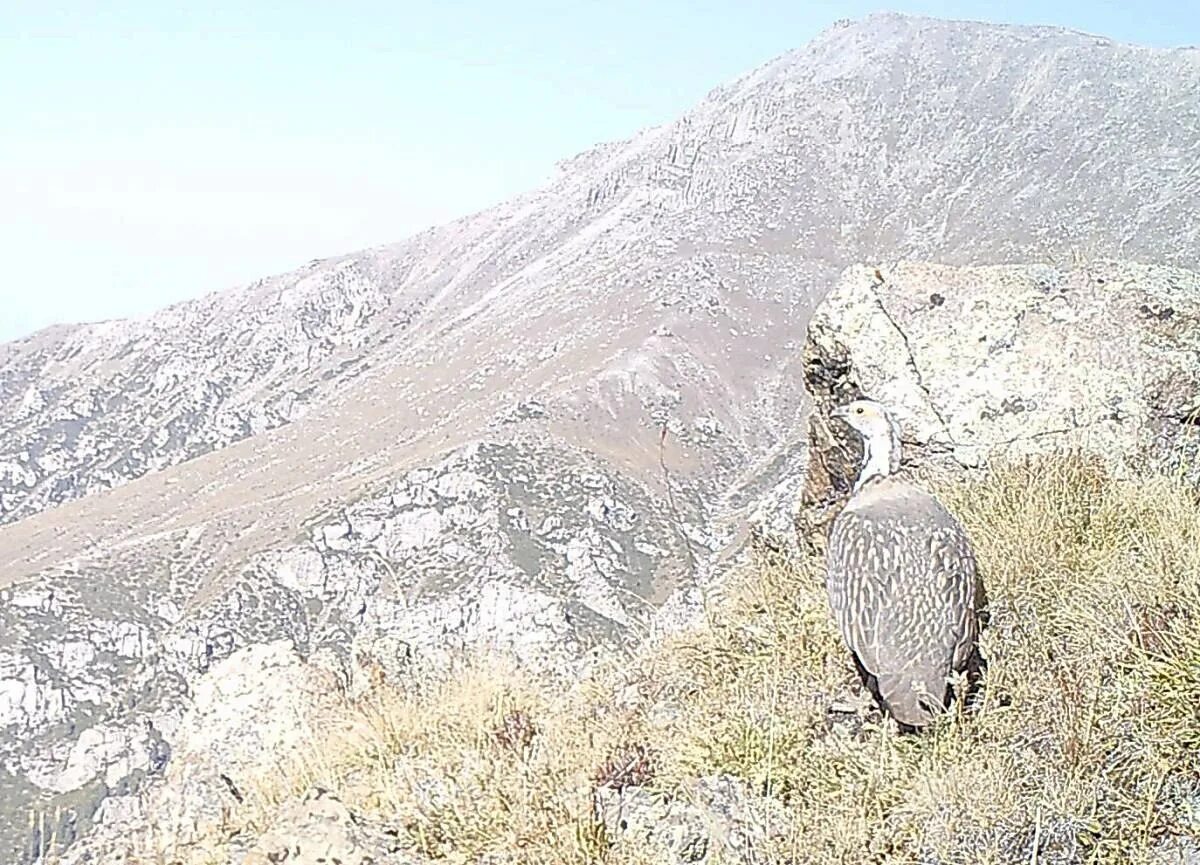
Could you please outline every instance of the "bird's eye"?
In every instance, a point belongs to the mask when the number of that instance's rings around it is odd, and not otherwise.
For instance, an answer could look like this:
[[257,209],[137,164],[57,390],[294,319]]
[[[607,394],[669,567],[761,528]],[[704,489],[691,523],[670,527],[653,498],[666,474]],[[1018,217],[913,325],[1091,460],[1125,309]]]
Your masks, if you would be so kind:
[[855,409],[855,413],[859,415],[863,414],[864,412],[864,408],[860,406]]

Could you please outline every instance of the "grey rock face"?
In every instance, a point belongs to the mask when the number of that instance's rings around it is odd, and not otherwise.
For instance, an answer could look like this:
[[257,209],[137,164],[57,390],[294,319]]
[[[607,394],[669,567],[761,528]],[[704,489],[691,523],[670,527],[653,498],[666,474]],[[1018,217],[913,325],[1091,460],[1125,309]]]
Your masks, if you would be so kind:
[[6,373],[0,391],[4,448],[0,450],[0,520],[12,521],[58,503],[114,486],[302,417],[308,404],[355,378],[375,330],[371,321],[385,310],[390,313],[389,330],[403,330],[405,314],[392,306],[387,276],[373,272],[370,260],[341,260],[257,283],[244,290],[174,307],[142,321],[119,321],[55,329],[0,347],[0,361]]
[[816,455],[802,502],[806,533],[825,522],[829,504],[848,489],[859,467],[853,439],[826,420],[831,408],[864,394],[895,408],[908,460],[970,469],[998,456],[1017,457],[1080,447],[1105,459],[1116,468],[1132,471],[1151,465],[1200,474],[1200,274],[1176,268],[1098,261],[1085,268],[1063,271],[1047,266],[957,268],[912,262],[883,268],[851,267],[812,317],[806,351],[806,374],[814,400],[809,447]]
[[[848,263],[898,257],[1007,262],[1107,255],[1183,264],[1200,243],[1194,152],[1200,120],[1199,52],[1140,49],[1063,31],[879,16],[838,29],[716,91],[677,122],[574,157],[544,189],[397,244],[338,258],[135,320],[52,329],[0,347],[0,855],[7,862],[135,812],[143,788],[175,762],[171,745],[204,673],[243,646],[285,640],[353,686],[362,652],[393,676],[414,658],[481,641],[510,649],[532,664],[569,665],[666,604],[673,617],[743,538],[745,517],[757,509],[771,526],[802,481],[807,452],[802,344],[811,309]],[[31,808],[50,822],[28,837]]]

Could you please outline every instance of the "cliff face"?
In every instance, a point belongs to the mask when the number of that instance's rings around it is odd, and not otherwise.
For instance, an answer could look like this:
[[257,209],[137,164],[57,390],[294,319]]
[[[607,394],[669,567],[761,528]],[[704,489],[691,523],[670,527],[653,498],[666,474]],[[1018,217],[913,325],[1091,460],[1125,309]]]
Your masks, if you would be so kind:
[[532,662],[568,666],[664,605],[672,616],[740,537],[745,516],[770,492],[785,499],[795,491],[805,462],[804,336],[811,309],[850,262],[920,258],[960,264],[1112,257],[1181,264],[1200,246],[1199,51],[1142,49],[1061,30],[1001,27],[883,15],[831,29],[813,42],[719,89],[676,122],[566,160],[553,183],[509,203],[393,245],[330,260],[133,320],[53,329],[0,347],[0,816],[0,851],[29,849],[24,812],[36,801],[65,840],[87,828],[99,803],[133,794],[170,761],[171,735],[202,672],[240,646],[286,638],[303,652],[371,650],[386,667],[482,640],[511,648]]

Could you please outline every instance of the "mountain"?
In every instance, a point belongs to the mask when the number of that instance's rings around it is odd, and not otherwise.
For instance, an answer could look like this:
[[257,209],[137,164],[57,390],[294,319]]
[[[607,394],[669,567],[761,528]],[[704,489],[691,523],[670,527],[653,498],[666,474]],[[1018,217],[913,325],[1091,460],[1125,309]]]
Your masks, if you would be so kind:
[[171,733],[200,674],[240,646],[284,637],[305,653],[369,651],[393,667],[482,640],[512,649],[530,663],[568,666],[656,617],[686,615],[692,594],[739,545],[751,510],[794,494],[803,472],[806,406],[800,352],[810,312],[847,264],[908,258],[961,264],[1080,260],[1099,256],[1188,265],[1200,246],[1200,51],[1147,49],[1066,31],[883,15],[834,26],[810,43],[718,89],[677,121],[567,159],[546,187],[400,243],[328,260],[134,320],[54,328],[0,347],[0,812],[0,851],[28,850],[26,810],[35,802],[67,842],[169,761]]

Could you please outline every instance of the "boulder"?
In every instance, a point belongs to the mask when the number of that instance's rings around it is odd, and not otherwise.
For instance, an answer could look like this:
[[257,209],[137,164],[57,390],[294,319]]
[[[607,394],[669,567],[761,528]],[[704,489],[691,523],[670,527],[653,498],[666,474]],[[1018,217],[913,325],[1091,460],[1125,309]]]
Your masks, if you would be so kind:
[[960,472],[981,468],[993,460],[1078,448],[1104,458],[1117,472],[1176,469],[1200,481],[1200,274],[1178,268],[1106,261],[1064,271],[1047,265],[956,267],[906,261],[891,267],[850,267],[813,315],[804,352],[805,378],[812,405],[809,421],[810,467],[795,515],[798,537],[811,550],[822,550],[824,530],[847,495],[861,459],[857,438],[827,418],[832,408],[864,394],[891,406],[902,428],[906,466]]

